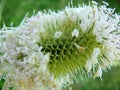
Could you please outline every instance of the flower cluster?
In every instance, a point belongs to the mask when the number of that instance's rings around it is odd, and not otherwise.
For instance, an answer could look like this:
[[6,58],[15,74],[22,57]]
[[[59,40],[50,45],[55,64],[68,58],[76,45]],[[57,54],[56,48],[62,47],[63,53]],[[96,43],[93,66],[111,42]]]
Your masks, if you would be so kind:
[[48,13],[40,12],[30,18],[26,18],[20,26],[16,27],[11,27],[9,28],[5,26],[0,30],[0,77],[5,79],[4,90],[9,90],[9,88],[13,88],[19,90],[37,90],[35,89],[41,90],[45,90],[49,89],[54,90],[59,90],[65,85],[69,85],[73,83],[73,80],[77,81],[82,76],[91,77],[95,78],[96,77],[102,77],[102,71],[108,69],[115,64],[116,61],[120,59],[119,54],[120,56],[120,16],[113,11],[115,10],[107,7],[106,3],[100,7],[96,2],[94,2],[89,5],[85,5],[77,7],[66,7],[64,10],[56,12],[49,11]]

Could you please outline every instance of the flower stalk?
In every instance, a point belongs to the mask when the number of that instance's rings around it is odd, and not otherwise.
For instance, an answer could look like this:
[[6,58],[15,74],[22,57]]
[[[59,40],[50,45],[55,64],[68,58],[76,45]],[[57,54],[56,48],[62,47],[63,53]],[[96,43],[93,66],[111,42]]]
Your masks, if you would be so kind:
[[6,0],[2,0],[0,3],[0,23],[1,23],[2,11],[3,13],[4,6],[6,2]]

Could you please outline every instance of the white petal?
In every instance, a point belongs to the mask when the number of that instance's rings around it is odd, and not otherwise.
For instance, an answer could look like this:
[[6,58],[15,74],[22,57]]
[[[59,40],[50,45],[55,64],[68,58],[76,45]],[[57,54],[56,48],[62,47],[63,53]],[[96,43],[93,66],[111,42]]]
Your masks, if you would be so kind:
[[56,32],[55,32],[54,36],[55,38],[59,38],[63,33],[60,31]]
[[79,37],[79,31],[76,29],[74,29],[72,33],[72,37]]
[[102,71],[101,66],[99,66],[97,72],[95,74],[94,78],[99,77],[100,77],[101,80],[102,78]]
[[85,68],[87,71],[87,73],[91,71],[90,70],[92,69],[92,64],[91,60],[87,60],[85,67]]
[[92,62],[93,65],[97,63],[97,58],[100,53],[100,49],[98,48],[94,48],[93,53],[91,58]]

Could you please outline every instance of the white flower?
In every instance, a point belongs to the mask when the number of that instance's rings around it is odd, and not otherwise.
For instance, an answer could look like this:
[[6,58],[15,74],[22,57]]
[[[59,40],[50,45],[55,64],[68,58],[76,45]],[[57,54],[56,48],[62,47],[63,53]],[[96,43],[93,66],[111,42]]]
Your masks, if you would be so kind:
[[55,31],[54,37],[56,38],[60,38],[60,37],[63,33],[61,31],[57,31],[56,33]]
[[41,63],[42,70],[44,73],[47,69],[47,65],[49,61],[49,54],[46,54],[43,58],[43,59]]
[[102,70],[101,66],[99,66],[97,71],[94,76],[94,78],[99,77],[102,79]]
[[85,63],[85,68],[87,71],[88,74],[92,68],[92,64],[91,60],[87,60],[86,65]]
[[79,37],[79,31],[76,29],[74,29],[72,33],[72,37]]
[[91,55],[92,64],[94,64],[98,63],[97,58],[100,53],[100,49],[98,48],[94,48],[92,56]]

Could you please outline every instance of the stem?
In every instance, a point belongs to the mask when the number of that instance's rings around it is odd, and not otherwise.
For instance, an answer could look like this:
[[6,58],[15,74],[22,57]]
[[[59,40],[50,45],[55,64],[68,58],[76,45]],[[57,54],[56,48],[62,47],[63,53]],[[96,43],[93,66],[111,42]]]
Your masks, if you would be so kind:
[[2,14],[6,1],[6,0],[2,0],[0,4],[0,23],[1,21]]

